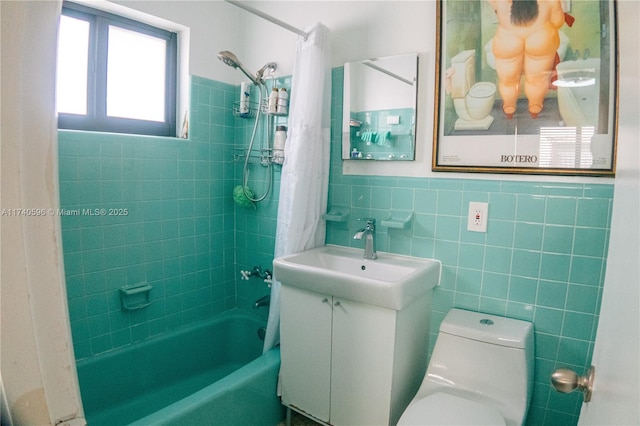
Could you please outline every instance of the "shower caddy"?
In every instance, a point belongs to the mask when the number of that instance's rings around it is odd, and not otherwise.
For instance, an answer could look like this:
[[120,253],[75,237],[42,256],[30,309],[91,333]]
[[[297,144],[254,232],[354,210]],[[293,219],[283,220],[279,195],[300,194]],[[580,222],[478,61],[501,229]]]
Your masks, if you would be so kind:
[[[275,112],[269,112],[268,97],[264,97],[260,103],[252,101],[248,102],[248,112],[240,112],[240,102],[236,100],[233,104],[233,116],[246,119],[254,119],[259,109],[261,114],[263,114],[267,117],[268,121],[267,144],[270,148],[253,149],[259,154],[250,154],[249,161],[250,164],[260,164],[266,167],[271,164],[281,164],[274,161],[273,150],[273,139],[275,130],[277,126],[283,125],[287,124],[288,111],[284,113]],[[233,162],[244,162],[248,151],[246,148],[233,148]]]

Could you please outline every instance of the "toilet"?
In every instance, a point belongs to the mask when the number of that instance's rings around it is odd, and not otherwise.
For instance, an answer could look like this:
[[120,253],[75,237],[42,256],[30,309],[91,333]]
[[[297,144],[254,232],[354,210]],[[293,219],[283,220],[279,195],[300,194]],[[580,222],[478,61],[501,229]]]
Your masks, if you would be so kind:
[[534,362],[534,346],[533,325],[529,322],[453,308],[442,321],[436,343],[425,376],[417,393],[400,418],[397,425],[505,425],[512,426],[524,424],[532,391]]
[[454,125],[454,130],[487,130],[493,122],[493,118],[490,114],[494,104],[496,89],[495,84],[490,82],[475,82],[475,60],[476,54],[475,50],[465,50],[454,56],[451,61],[451,67],[454,72],[451,78],[451,95],[454,103],[454,107],[458,118]]

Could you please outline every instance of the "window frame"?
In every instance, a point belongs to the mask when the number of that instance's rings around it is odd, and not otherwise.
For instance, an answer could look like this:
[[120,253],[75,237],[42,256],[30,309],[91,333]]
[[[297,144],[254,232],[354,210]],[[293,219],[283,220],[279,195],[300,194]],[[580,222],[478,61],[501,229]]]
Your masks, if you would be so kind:
[[[138,21],[87,6],[64,1],[62,11],[63,15],[90,22],[89,39],[89,57],[87,86],[87,115],[65,113],[58,113],[58,128],[63,129],[108,132],[160,136],[176,136],[177,79],[178,75],[177,56],[177,33],[149,25]],[[165,73],[165,109],[163,122],[106,116],[108,41],[109,26],[113,26],[166,40]]]

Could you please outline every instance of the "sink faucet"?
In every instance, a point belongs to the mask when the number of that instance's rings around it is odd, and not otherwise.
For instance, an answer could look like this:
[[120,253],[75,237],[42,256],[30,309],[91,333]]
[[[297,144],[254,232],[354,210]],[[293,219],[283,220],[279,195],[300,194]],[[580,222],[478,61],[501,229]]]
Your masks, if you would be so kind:
[[377,258],[377,255],[375,241],[375,228],[376,220],[373,218],[364,218],[360,220],[366,221],[365,227],[361,230],[357,231],[353,238],[360,240],[364,237],[365,239],[365,246],[363,258],[373,260]]

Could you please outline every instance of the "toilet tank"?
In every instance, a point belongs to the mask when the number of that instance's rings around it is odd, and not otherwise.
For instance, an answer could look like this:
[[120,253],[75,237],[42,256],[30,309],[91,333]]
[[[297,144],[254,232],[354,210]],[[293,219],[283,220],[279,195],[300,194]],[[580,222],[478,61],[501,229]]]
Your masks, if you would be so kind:
[[419,392],[424,396],[443,391],[495,406],[503,415],[507,424],[522,424],[525,419],[533,385],[534,345],[533,325],[529,322],[457,309],[452,309],[442,321],[437,339],[424,382]]
[[454,72],[452,76],[451,95],[453,99],[464,98],[475,82],[475,50],[465,50],[454,56],[451,60],[451,67],[453,68]]

